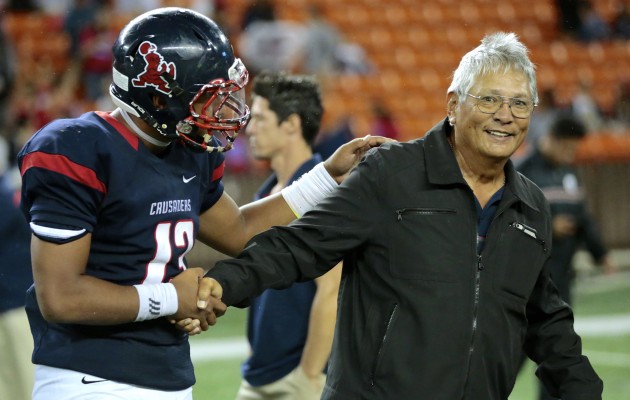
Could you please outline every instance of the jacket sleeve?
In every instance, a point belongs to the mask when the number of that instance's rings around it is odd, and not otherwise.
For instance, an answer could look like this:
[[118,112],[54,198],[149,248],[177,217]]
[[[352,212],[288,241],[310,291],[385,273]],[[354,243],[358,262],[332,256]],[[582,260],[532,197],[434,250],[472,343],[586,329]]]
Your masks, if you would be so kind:
[[225,304],[242,307],[248,305],[251,299],[267,288],[281,289],[290,286],[293,282],[311,280],[324,274],[338,263],[347,251],[361,245],[370,237],[372,231],[379,225],[378,216],[378,207],[380,195],[379,173],[380,157],[374,148],[342,184],[314,209],[286,227],[276,226],[252,238],[238,258],[220,261],[205,275],[217,280],[223,288],[223,300]]
[[[551,280],[548,258],[536,283],[527,305],[528,329],[526,335],[524,349],[527,355],[538,364],[536,374],[543,383],[551,395],[566,400],[602,400],[603,383],[594,370],[586,356],[582,355],[581,339],[574,330],[574,318],[572,310],[561,298],[557,289]],[[550,238],[551,232],[549,227],[548,232]]]

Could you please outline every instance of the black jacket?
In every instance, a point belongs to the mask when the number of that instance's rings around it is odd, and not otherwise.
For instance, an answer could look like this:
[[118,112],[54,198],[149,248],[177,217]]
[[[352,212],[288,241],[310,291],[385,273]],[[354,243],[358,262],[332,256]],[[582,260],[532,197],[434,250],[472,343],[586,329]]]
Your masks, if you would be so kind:
[[339,188],[312,211],[287,227],[277,227],[255,237],[238,259],[221,261],[208,275],[218,280],[224,289],[224,300],[228,305],[243,304],[267,287],[282,288],[297,280],[312,279],[326,272],[344,257],[338,321],[323,399],[470,400],[505,400],[514,386],[523,350],[540,365],[538,373],[552,393],[565,399],[601,399],[602,384],[581,351],[581,341],[574,331],[572,310],[559,298],[544,265],[549,256],[550,210],[539,188],[515,171],[511,163],[506,166],[507,186],[480,256],[476,253],[477,219],[473,193],[465,182],[446,139],[450,127],[444,122],[422,139],[375,148]]

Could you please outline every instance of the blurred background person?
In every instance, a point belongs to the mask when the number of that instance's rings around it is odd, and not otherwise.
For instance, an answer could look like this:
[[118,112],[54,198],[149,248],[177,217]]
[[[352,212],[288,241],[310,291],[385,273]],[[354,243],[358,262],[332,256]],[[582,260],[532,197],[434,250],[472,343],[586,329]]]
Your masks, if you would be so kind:
[[7,120],[6,122],[8,104],[12,91],[14,85],[16,60],[11,39],[6,33],[4,27],[4,16],[2,4],[0,1],[0,135],[3,135],[6,128]]
[[338,46],[343,39],[342,36],[335,26],[330,23],[325,17],[322,10],[318,5],[312,4],[307,7],[307,19],[305,22],[305,41],[303,58],[301,68],[301,72],[307,74],[315,74],[319,76],[327,76],[333,74],[335,66]]
[[603,124],[602,112],[593,95],[592,88],[592,82],[582,78],[577,84],[577,89],[571,100],[571,107],[573,115],[579,119],[584,125],[588,132],[592,132],[597,131],[602,128]]
[[552,278],[565,302],[572,304],[571,288],[575,277],[573,258],[576,252],[583,246],[587,249],[596,264],[602,267],[605,273],[613,273],[616,268],[611,259],[585,202],[585,193],[574,165],[576,152],[581,140],[588,134],[585,125],[578,119],[569,115],[560,115],[550,127],[548,134],[541,137],[532,154],[519,164],[518,170],[541,188],[550,203],[552,215],[553,239],[551,262]]
[[620,40],[626,40],[630,39],[630,3],[626,0],[618,5],[617,10],[611,22],[611,34],[613,39]]
[[2,357],[0,364],[0,399],[13,400],[26,400],[31,398],[34,376],[34,367],[31,361],[33,343],[25,310],[26,291],[33,282],[30,260],[30,229],[19,208],[19,196],[20,186],[19,175],[13,168],[6,168],[9,164],[9,144],[0,136],[0,208],[1,212],[0,225],[0,353]]
[[299,67],[305,43],[305,28],[303,24],[293,21],[277,19],[274,3],[267,0],[255,3],[245,11],[242,24],[244,28],[238,39],[238,47],[240,54],[250,73],[254,76],[262,71],[280,72],[285,71],[296,71]]
[[[241,368],[243,378],[236,400],[319,400],[325,384],[324,370],[331,350],[337,310],[337,294],[341,277],[341,263],[326,274],[314,280],[294,284],[283,290],[268,289],[253,301],[248,310],[247,335],[252,352]],[[255,200],[277,193],[310,170],[322,160],[322,156],[313,153],[312,146],[318,133],[323,113],[320,91],[316,80],[309,76],[261,73],[254,81],[251,119],[246,129],[252,153],[256,158],[269,161],[273,172],[256,193]]]

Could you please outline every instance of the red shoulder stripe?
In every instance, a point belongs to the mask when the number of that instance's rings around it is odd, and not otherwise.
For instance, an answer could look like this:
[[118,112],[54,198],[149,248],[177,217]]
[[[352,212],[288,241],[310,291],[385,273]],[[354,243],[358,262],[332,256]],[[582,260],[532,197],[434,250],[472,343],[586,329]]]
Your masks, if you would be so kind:
[[98,116],[103,119],[116,129],[127,142],[131,145],[134,150],[138,150],[139,144],[139,138],[135,135],[123,124],[111,116],[110,113],[99,111],[94,111]]
[[65,156],[56,154],[51,154],[40,152],[33,152],[25,156],[22,162],[21,169],[22,176],[31,168],[40,168],[52,171],[66,176],[71,179],[105,194],[108,192],[105,184],[99,180],[94,171],[84,166],[78,164],[72,161]]
[[214,169],[212,176],[212,182],[216,181],[222,178],[224,173],[225,165],[225,161],[223,161],[219,166]]

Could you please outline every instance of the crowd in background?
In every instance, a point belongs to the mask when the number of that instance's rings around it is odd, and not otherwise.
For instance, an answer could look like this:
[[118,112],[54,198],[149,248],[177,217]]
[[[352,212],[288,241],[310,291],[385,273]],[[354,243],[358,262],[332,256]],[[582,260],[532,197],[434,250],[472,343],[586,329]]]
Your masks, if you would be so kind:
[[620,2],[617,10],[611,20],[607,21],[595,8],[592,0],[557,0],[559,14],[560,30],[562,33],[573,39],[585,42],[603,41],[607,40],[618,39],[626,40],[630,38],[630,3],[624,0]]

